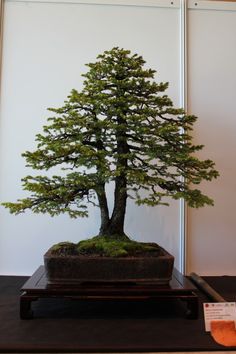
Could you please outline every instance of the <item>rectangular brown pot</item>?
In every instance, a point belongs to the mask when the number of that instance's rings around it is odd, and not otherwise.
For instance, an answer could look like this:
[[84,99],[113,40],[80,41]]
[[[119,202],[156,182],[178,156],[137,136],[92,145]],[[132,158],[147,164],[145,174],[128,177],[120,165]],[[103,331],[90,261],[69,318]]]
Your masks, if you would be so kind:
[[79,256],[66,256],[52,255],[49,249],[44,256],[44,261],[48,282],[52,284],[69,284],[71,285],[86,282],[130,282],[147,283],[168,284],[172,276],[174,261],[174,257],[162,248],[159,256],[145,257],[101,257]]

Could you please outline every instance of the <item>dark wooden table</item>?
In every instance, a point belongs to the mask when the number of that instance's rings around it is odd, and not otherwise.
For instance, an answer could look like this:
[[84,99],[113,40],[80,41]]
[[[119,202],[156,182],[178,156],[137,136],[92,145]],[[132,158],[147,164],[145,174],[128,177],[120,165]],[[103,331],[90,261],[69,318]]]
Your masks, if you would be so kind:
[[188,318],[195,319],[198,317],[198,298],[195,292],[196,288],[189,280],[175,269],[173,273],[172,279],[168,285],[124,283],[83,283],[75,286],[63,285],[56,285],[48,284],[47,278],[45,272],[44,266],[40,266],[36,271],[26,282],[21,289],[20,304],[20,315],[21,319],[32,319],[34,316],[31,307],[31,303],[41,298],[66,298],[78,300],[117,300],[132,301],[147,300],[164,301],[181,300],[186,304],[185,316]]

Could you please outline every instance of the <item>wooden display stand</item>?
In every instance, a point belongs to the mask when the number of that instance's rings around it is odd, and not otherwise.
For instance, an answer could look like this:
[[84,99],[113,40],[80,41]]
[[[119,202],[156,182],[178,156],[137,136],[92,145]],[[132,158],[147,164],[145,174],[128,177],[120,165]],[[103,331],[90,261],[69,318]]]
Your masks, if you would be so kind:
[[65,298],[81,300],[122,300],[126,301],[149,300],[164,301],[177,299],[184,301],[187,306],[186,314],[187,318],[196,319],[198,316],[198,298],[195,292],[196,288],[188,279],[179,273],[175,268],[172,279],[168,285],[145,284],[131,283],[84,283],[74,286],[64,285],[66,284],[54,286],[48,283],[45,271],[44,266],[40,266],[36,271],[23,286],[21,290],[20,303],[20,315],[21,319],[29,319],[33,318],[33,312],[31,308],[31,302],[39,299],[40,298]]

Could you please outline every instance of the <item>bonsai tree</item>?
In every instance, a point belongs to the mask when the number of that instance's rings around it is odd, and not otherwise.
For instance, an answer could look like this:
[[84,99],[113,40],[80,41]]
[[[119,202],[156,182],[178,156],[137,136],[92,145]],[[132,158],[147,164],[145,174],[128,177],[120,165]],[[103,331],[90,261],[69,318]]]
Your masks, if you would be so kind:
[[[194,187],[204,180],[210,181],[219,175],[214,166],[214,162],[209,159],[202,161],[195,156],[196,152],[202,149],[204,145],[193,145],[190,133],[197,118],[196,116],[185,114],[184,109],[174,108],[171,99],[164,93],[169,83],[158,83],[154,80],[155,70],[145,68],[145,62],[141,56],[117,47],[98,56],[96,62],[87,64],[89,70],[84,76],[83,90],[79,92],[73,89],[61,108],[48,108],[54,115],[48,119],[48,124],[43,127],[43,133],[36,136],[37,148],[34,152],[27,151],[23,154],[28,166],[36,170],[49,170],[59,165],[62,172],[55,176],[49,177],[44,175],[28,176],[22,179],[24,189],[30,191],[31,195],[14,203],[2,203],[12,213],[19,214],[30,208],[34,213],[48,213],[52,216],[67,212],[71,218],[88,217],[88,203],[100,207],[101,223],[98,237],[121,240],[128,239],[125,233],[124,226],[127,202],[127,198],[133,198],[138,205],[145,204],[149,206],[168,205],[168,198],[178,199],[183,197],[190,207],[202,207],[206,205],[213,205],[213,200]],[[110,181],[114,181],[114,203],[113,210],[109,212],[107,199],[106,186]]]

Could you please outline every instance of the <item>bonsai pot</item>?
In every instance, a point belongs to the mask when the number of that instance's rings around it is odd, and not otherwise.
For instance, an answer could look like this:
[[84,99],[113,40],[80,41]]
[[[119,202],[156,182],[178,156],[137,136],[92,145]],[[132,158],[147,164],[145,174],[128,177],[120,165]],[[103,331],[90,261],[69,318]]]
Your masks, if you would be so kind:
[[50,248],[44,256],[45,269],[48,281],[48,284],[57,284],[74,285],[86,282],[124,282],[145,283],[168,284],[172,276],[174,261],[174,257],[161,247],[158,256],[107,257],[75,255],[53,255]]

